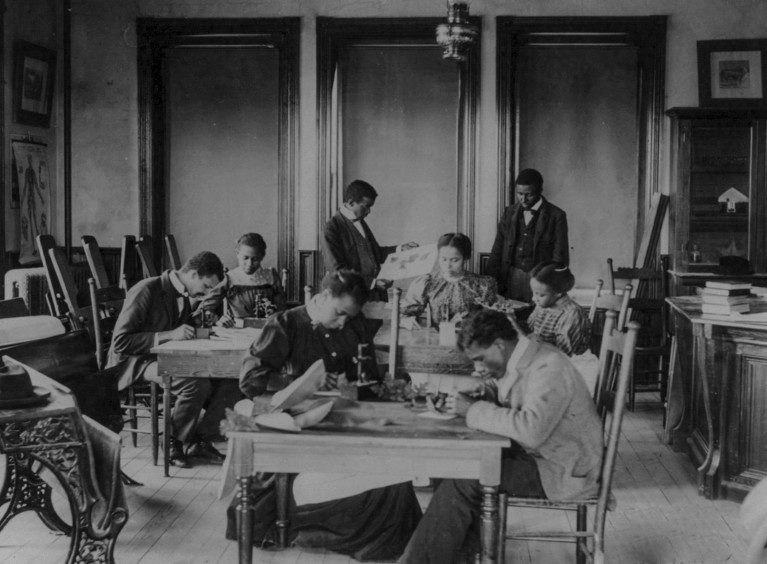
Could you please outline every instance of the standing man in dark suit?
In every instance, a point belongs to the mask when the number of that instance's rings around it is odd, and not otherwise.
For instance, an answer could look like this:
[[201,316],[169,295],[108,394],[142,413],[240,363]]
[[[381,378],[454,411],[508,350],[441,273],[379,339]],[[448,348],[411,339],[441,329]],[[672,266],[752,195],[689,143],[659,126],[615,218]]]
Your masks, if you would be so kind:
[[371,184],[361,180],[355,180],[345,188],[343,196],[344,203],[338,211],[325,225],[323,241],[323,252],[326,271],[332,272],[344,269],[354,270],[362,275],[371,292],[370,300],[387,301],[386,291],[392,284],[391,280],[376,279],[380,266],[388,255],[396,251],[418,247],[417,243],[408,243],[398,246],[380,246],[376,240],[365,219],[370,213],[378,194]]
[[529,273],[534,266],[543,261],[556,261],[569,265],[569,253],[568,230],[566,213],[542,197],[543,177],[536,169],[525,169],[520,172],[515,183],[516,204],[507,207],[500,222],[487,266],[487,274],[496,278],[498,282],[499,293],[506,297],[528,302],[532,299],[529,282],[530,278]]
[[[201,298],[220,283],[224,275],[222,262],[215,254],[205,251],[192,256],[179,270],[167,270],[159,276],[145,279],[137,283],[128,293],[114,329],[109,355],[108,367],[116,366],[121,371],[119,388],[123,389],[139,379],[162,383],[158,373],[156,356],[150,353],[152,347],[173,340],[187,340],[195,338],[195,329],[191,323],[191,298]],[[190,466],[187,455],[212,460],[223,460],[223,456],[211,445],[210,438],[218,435],[218,424],[224,417],[224,407],[233,405],[240,397],[236,382],[220,381],[214,385],[209,378],[173,378],[170,391],[177,399],[171,415],[172,438],[168,457],[173,465],[186,468]],[[204,418],[197,424],[203,406],[207,409]],[[185,454],[184,442],[190,446]]]

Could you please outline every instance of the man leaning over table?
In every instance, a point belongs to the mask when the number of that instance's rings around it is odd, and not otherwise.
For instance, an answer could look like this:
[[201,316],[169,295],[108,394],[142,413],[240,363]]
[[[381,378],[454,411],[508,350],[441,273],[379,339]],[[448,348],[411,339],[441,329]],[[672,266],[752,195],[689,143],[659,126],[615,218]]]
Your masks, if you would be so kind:
[[[154,346],[170,341],[188,340],[195,338],[195,330],[191,323],[192,308],[190,298],[200,298],[220,283],[224,275],[222,262],[214,253],[203,251],[188,259],[179,270],[167,270],[159,276],[142,280],[129,290],[114,329],[108,362],[108,367],[117,366],[121,371],[119,385],[121,391],[139,379],[162,383],[158,373],[156,355],[149,353]],[[224,407],[232,407],[241,396],[236,381],[221,380],[214,383],[210,378],[172,378],[171,393],[177,398],[171,416],[172,433],[169,454],[170,461],[174,466],[185,468],[190,466],[189,457],[220,461],[225,457],[213,447],[210,441],[219,434],[218,425],[224,417]],[[203,407],[206,415],[199,420]],[[189,446],[184,453],[184,443]]]
[[363,180],[354,180],[344,189],[343,203],[336,214],[325,224],[323,235],[323,254],[326,270],[332,272],[344,269],[350,269],[360,273],[371,291],[370,301],[387,301],[386,291],[392,284],[391,280],[376,279],[381,265],[389,254],[417,247],[417,243],[411,242],[396,246],[380,246],[364,219],[369,215],[378,195],[373,186]]
[[[465,416],[468,427],[512,439],[512,446],[503,455],[500,489],[510,495],[562,500],[595,494],[603,449],[601,423],[583,379],[565,355],[553,346],[540,341],[518,336],[504,313],[482,309],[464,320],[458,345],[474,363],[477,371],[489,378],[484,400],[473,402],[463,395],[451,396],[450,401],[456,413]],[[447,564],[470,559],[479,547],[479,521],[482,490],[477,480],[444,480],[439,484],[424,515],[399,562],[403,564]]]

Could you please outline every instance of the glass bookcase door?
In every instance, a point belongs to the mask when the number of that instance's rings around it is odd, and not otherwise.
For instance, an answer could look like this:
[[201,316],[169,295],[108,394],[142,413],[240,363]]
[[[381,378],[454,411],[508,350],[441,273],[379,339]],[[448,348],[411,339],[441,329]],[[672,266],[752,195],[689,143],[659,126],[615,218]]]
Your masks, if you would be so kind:
[[751,156],[752,128],[747,125],[726,127],[696,128],[691,139],[691,152],[688,259],[702,268],[718,265],[721,256],[736,256],[749,257],[749,215],[751,200]]

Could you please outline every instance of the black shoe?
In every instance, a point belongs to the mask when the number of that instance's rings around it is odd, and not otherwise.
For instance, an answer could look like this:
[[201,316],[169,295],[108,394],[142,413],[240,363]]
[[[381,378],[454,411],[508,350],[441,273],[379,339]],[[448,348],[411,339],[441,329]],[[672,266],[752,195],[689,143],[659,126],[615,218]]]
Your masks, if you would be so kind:
[[188,468],[192,466],[183,450],[183,444],[177,439],[171,438],[169,453],[169,460],[171,465],[180,468]]
[[187,456],[213,462],[224,462],[225,456],[216,449],[211,443],[211,442],[205,439],[199,439],[188,448],[186,452]]

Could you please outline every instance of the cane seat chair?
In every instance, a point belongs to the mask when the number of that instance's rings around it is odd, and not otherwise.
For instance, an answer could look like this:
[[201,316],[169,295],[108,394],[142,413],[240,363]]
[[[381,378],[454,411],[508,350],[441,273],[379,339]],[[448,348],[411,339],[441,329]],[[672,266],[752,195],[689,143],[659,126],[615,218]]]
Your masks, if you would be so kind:
[[[626,332],[617,330],[617,313],[609,310],[606,314],[605,328],[600,350],[600,366],[595,395],[597,411],[602,419],[603,433],[607,437],[598,481],[599,485],[598,493],[590,498],[561,501],[534,498],[510,497],[504,493],[499,494],[498,563],[505,564],[505,540],[510,539],[576,543],[576,563],[581,564],[588,562],[604,564],[605,529],[606,511],[614,509],[616,503],[611,491],[622,421],[626,406],[626,397],[639,327],[637,322],[629,322]],[[576,531],[528,531],[510,534],[506,529],[508,507],[518,507],[572,511],[576,513]],[[589,507],[593,516],[589,523]]]

